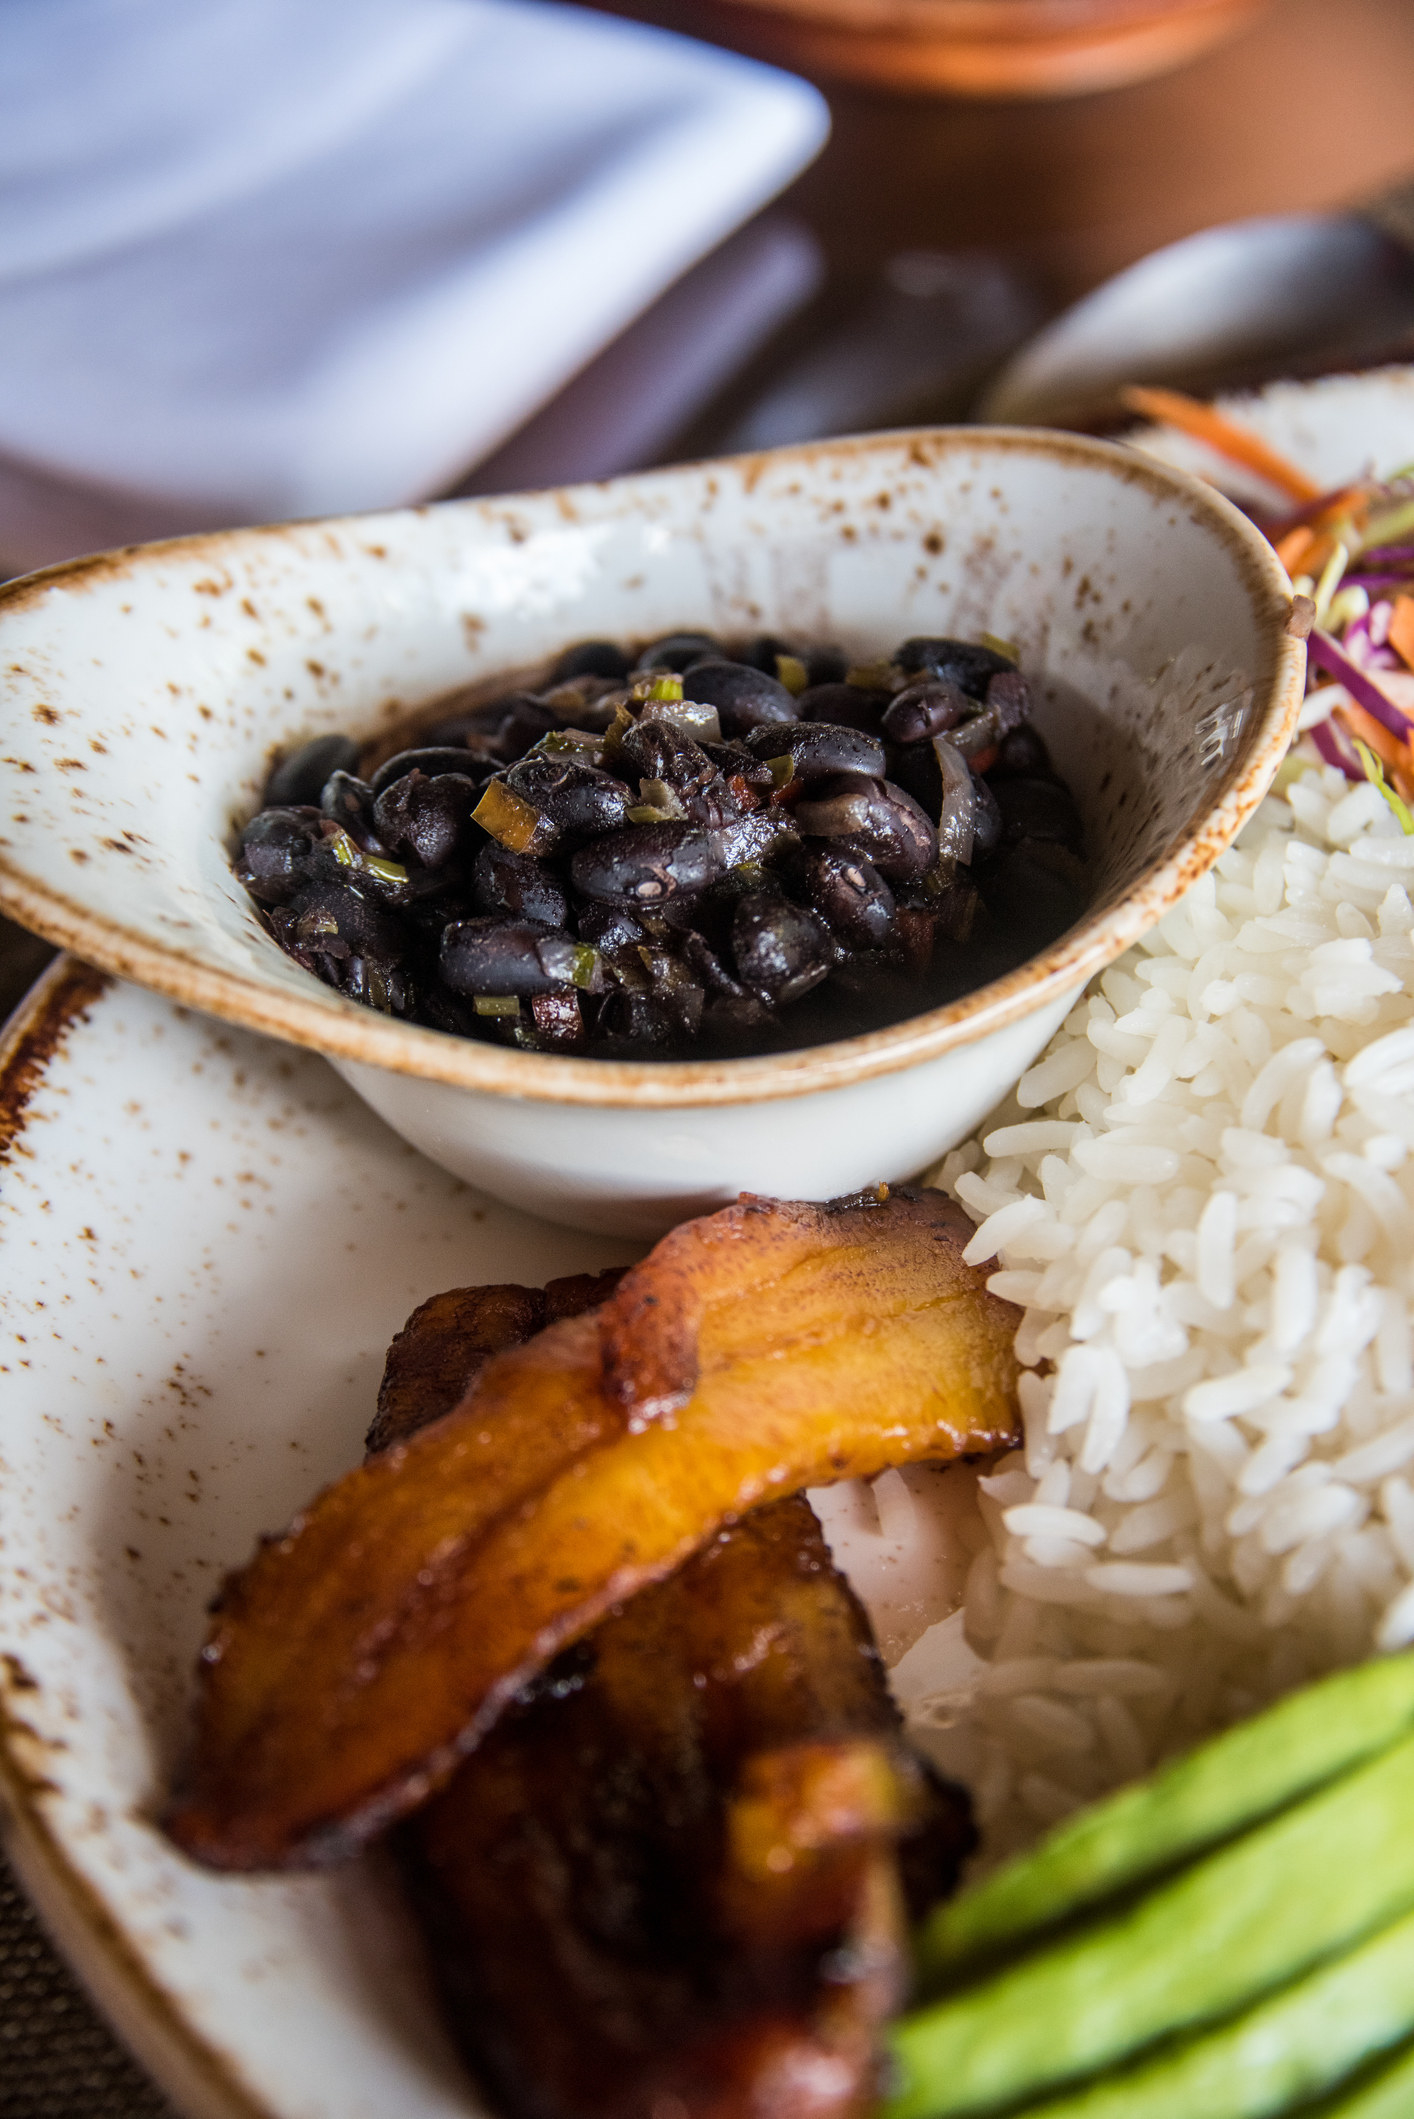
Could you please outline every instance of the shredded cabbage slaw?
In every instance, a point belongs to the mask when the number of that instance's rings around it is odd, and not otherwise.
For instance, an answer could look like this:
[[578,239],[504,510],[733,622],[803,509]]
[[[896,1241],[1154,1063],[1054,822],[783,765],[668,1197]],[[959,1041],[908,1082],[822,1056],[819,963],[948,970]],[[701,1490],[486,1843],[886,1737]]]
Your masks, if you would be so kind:
[[1308,650],[1307,692],[1294,753],[1334,766],[1352,782],[1368,781],[1379,790],[1407,834],[1414,834],[1414,464],[1381,478],[1367,477],[1322,493],[1308,475],[1231,416],[1175,390],[1133,386],[1123,393],[1126,406],[1148,419],[1178,428],[1281,493],[1291,506],[1271,516],[1248,508],[1290,574],[1294,590],[1315,604]]

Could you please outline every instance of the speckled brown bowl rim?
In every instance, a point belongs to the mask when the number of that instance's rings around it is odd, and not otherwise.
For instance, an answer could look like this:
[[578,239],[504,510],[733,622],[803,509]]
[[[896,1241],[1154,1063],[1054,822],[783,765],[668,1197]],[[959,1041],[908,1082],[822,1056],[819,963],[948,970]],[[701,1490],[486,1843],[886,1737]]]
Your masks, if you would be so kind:
[[[211,1015],[342,1060],[482,1093],[564,1105],[673,1108],[750,1104],[833,1091],[921,1064],[991,1034],[1076,989],[1148,931],[1218,859],[1266,792],[1293,735],[1304,684],[1305,642],[1291,631],[1291,586],[1286,572],[1261,533],[1211,486],[1118,444],[1043,429],[960,427],[906,430],[814,443],[729,460],[753,484],[767,468],[796,466],[807,475],[823,458],[918,451],[917,461],[979,450],[1051,458],[1135,481],[1207,522],[1228,552],[1249,598],[1265,653],[1264,666],[1249,673],[1256,712],[1236,755],[1189,825],[1141,872],[1119,903],[1091,913],[1037,957],[944,1007],[861,1036],[766,1057],[656,1063],[610,1061],[527,1053],[401,1023],[315,987],[310,1000],[245,973],[220,969],[76,903],[0,857],[0,910],[86,960]],[[146,564],[180,552],[211,561],[279,534],[278,526],[201,535],[101,554],[41,571],[0,588],[0,610],[66,579],[110,572],[138,582]],[[695,463],[608,482],[607,486],[552,489],[566,504],[608,490],[676,483],[717,467]]]

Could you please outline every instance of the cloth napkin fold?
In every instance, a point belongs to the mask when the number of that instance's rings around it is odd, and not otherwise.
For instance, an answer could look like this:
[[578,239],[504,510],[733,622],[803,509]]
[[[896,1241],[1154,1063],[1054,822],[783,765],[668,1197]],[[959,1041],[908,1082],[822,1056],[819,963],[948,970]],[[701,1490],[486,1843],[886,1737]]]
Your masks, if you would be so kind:
[[402,503],[438,491],[495,447],[663,290],[787,182],[821,145],[828,126],[822,99],[793,77],[670,34],[542,0],[88,0],[2,0],[5,62],[0,75],[0,471],[0,559],[27,565],[123,537]]

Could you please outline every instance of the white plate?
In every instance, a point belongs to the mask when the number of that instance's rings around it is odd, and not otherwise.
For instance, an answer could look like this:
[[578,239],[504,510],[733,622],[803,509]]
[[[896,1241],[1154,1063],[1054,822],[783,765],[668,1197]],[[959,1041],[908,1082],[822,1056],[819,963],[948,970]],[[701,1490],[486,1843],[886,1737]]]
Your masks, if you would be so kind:
[[[0,1060],[0,1422],[0,1785],[8,1799],[10,1851],[51,1926],[120,2031],[179,2106],[197,2119],[450,2119],[475,2107],[427,1999],[413,1939],[377,1863],[285,1882],[208,1877],[171,1853],[148,1821],[185,1727],[191,1666],[216,1580],[325,1479],[358,1459],[387,1341],[416,1303],[441,1287],[483,1279],[534,1281],[624,1260],[625,1246],[548,1226],[491,1203],[419,1158],[313,1057],[188,1014],[168,1002],[60,963],[15,1024]],[[1266,435],[1332,481],[1369,459],[1385,470],[1414,456],[1414,387],[1406,370],[1273,394],[1259,414]]]
[[528,1282],[627,1260],[629,1247],[551,1227],[484,1199],[421,1158],[371,1114],[320,1059],[222,1026],[60,960],[14,1023],[0,1076],[0,1114],[29,1090],[0,1171],[0,1281],[6,1330],[0,1346],[0,1644],[4,1651],[0,1772],[11,1818],[10,1852],[56,1935],[128,2043],[188,2114],[292,2119],[432,2119],[471,2108],[466,2082],[434,2019],[395,1896],[373,1864],[287,1882],[219,1880],[177,1857],[148,1821],[182,1739],[206,1604],[222,1573],[321,1484],[359,1459],[389,1338],[429,1292],[485,1279]]

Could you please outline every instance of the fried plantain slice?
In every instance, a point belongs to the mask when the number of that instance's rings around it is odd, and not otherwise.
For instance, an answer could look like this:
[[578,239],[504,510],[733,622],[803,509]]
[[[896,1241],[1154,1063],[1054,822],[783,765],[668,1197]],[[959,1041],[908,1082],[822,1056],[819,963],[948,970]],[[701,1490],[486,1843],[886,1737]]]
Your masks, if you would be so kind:
[[768,1499],[903,1463],[993,1452],[1016,1444],[1014,1307],[993,1297],[960,1256],[971,1224],[939,1194],[895,1194],[824,1206],[748,1199],[708,1219],[712,1236],[696,1250],[691,1301],[701,1304],[690,1354],[696,1384],[671,1424],[644,1411],[682,1388],[688,1360],[670,1317],[646,1381],[620,1365],[606,1388],[603,1353],[629,1306],[675,1312],[688,1301],[676,1268],[654,1290],[652,1253],[598,1313],[568,1319],[489,1361],[456,1411],[338,1481],[227,1585],[202,1660],[195,1746],[166,1826],[180,1847],[216,1868],[292,1867],[346,1855],[440,1786],[530,1678],[616,1604],[669,1573],[725,1524]]
[[948,1890],[972,1839],[965,1796],[928,1779],[906,1750],[866,1618],[830,1558],[809,1504],[800,1497],[769,1505],[716,1537],[677,1574],[644,1592],[555,1662],[393,1844],[429,1940],[448,2021],[473,2071],[512,2119],[651,2119],[665,2108],[683,2119],[727,2119],[767,2111],[833,2119],[864,2109],[873,2090],[877,2032],[902,1996],[905,1927],[896,1850],[905,1839],[925,1866],[924,1893]]
[[585,1312],[604,1302],[624,1274],[620,1267],[593,1274],[567,1276],[538,1289],[509,1283],[453,1289],[434,1296],[417,1309],[391,1343],[366,1448],[374,1454],[406,1438],[455,1408],[491,1356],[526,1341],[550,1323]]

